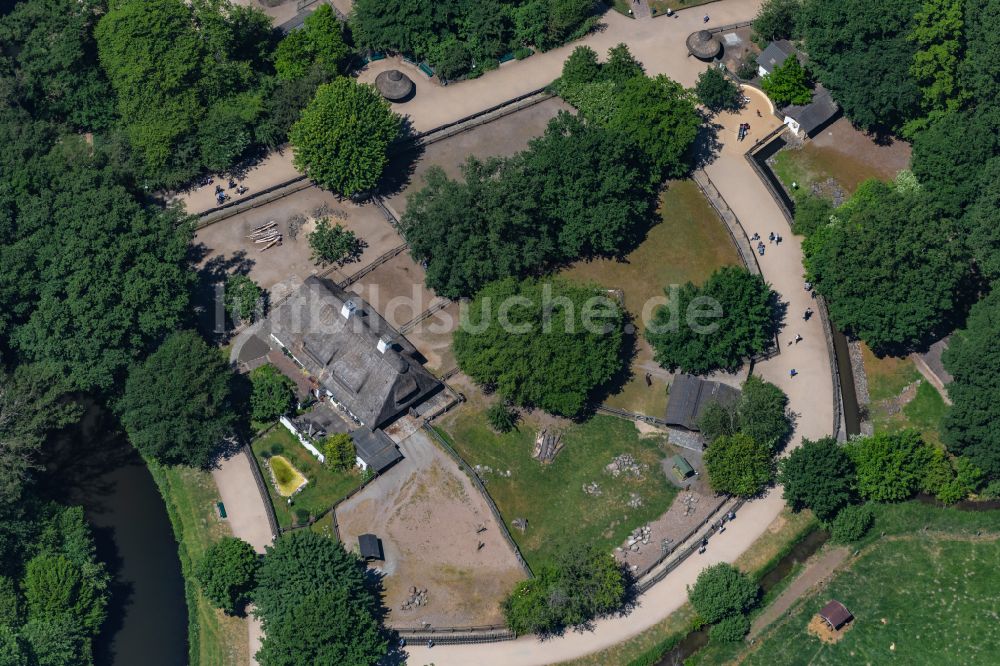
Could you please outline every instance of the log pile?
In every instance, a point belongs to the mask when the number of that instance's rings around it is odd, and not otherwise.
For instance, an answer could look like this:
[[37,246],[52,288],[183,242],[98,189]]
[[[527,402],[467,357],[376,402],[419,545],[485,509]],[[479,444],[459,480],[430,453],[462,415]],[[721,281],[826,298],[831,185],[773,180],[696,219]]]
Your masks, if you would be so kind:
[[561,437],[559,433],[552,433],[546,430],[542,430],[537,436],[535,442],[532,457],[543,463],[550,463],[562,448]]
[[281,245],[282,241],[282,234],[278,231],[276,222],[272,220],[267,223],[254,228],[246,238],[252,240],[254,244],[262,245],[258,252],[263,252],[272,247]]

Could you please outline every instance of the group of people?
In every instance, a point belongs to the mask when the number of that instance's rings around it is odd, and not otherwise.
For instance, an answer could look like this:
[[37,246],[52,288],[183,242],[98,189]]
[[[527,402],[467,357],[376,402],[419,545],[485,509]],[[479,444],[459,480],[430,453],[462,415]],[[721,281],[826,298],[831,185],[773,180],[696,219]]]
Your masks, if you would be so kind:
[[749,134],[750,128],[750,123],[741,123],[739,127],[738,134],[738,140],[741,141]]
[[[749,240],[758,242],[756,247],[759,255],[764,256],[766,247],[759,234],[755,232]],[[770,232],[768,236],[769,240],[769,243],[773,243],[779,246],[783,239],[780,235],[773,232]]]
[[[216,185],[215,189],[215,193],[217,204],[222,205],[226,200],[230,198],[221,185]],[[238,184],[234,179],[230,178],[228,182],[228,189],[235,189],[238,195],[242,195],[249,190],[243,184]],[[214,182],[209,179],[209,183]]]

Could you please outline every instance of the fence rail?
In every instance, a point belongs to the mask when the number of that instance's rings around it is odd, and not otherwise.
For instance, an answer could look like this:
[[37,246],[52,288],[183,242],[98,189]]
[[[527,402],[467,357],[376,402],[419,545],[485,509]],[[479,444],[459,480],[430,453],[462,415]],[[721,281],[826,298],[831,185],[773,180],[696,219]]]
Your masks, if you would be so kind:
[[400,333],[406,334],[422,322],[435,314],[451,305],[452,301],[447,299],[443,299],[423,312],[404,324],[400,325],[399,329]]
[[396,633],[402,638],[414,643],[432,641],[437,644],[477,644],[501,642],[513,640],[518,637],[515,633],[505,628],[501,630],[470,631],[466,633],[465,628],[438,628],[436,629],[417,630],[405,629],[395,629]]
[[518,562],[530,579],[534,577],[532,570],[521,554],[520,550],[510,534],[505,521],[501,513],[476,472],[464,460],[442,436],[425,420],[421,426],[458,465],[460,469],[467,474],[485,499],[490,510],[498,524],[500,531],[512,549]]
[[277,539],[281,532],[276,517],[269,493],[253,452],[249,444],[244,443],[240,451],[247,457],[247,461],[250,466],[257,488],[262,500],[270,529],[272,534],[272,540]]
[[[408,244],[404,242],[403,244],[399,245],[384,253],[364,267],[341,282],[337,285],[342,288],[346,288],[369,274],[403,252],[408,248]],[[335,266],[325,272],[318,275],[322,276],[328,274],[336,268]]]

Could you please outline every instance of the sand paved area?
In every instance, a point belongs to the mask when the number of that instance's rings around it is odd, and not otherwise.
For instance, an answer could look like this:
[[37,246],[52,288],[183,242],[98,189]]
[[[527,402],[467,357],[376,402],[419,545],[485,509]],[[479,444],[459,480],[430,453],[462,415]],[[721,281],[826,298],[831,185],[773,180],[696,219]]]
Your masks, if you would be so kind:
[[[761,0],[721,0],[710,5],[677,12],[674,17],[663,17],[642,21],[627,18],[610,10],[602,18],[603,28],[575,42],[545,53],[538,53],[522,61],[511,61],[480,78],[441,86],[411,66],[391,58],[370,64],[358,77],[358,81],[371,83],[382,70],[396,68],[408,73],[416,85],[416,94],[410,101],[393,105],[395,111],[407,117],[415,131],[423,132],[460,119],[547,85],[560,75],[563,62],[577,45],[588,44],[604,57],[609,48],[626,41],[636,58],[642,61],[650,74],[665,73],[686,86],[693,86],[697,77],[708,65],[688,56],[683,42],[691,31],[748,20],[756,14]],[[291,164],[291,150],[273,153],[249,170],[241,182],[250,188],[250,193],[284,182],[299,175]],[[179,193],[174,199],[182,204],[189,213],[196,214],[215,206],[212,186],[196,191]],[[701,23],[706,12],[712,18],[708,24]]]
[[[497,526],[484,500],[465,474],[421,430],[415,430],[399,443],[405,458],[357,495],[339,506],[336,513],[345,547],[356,548],[359,534],[375,533],[382,541],[386,561],[372,564],[384,572],[385,602],[390,609],[389,625],[395,627],[419,627],[425,622],[437,627],[493,624],[502,622],[499,603],[515,583],[525,577]],[[427,588],[427,604],[407,611],[400,608],[410,595],[410,587]],[[401,427],[396,433],[410,431],[414,428]],[[482,525],[486,531],[476,533]]]
[[[321,268],[312,261],[307,236],[314,227],[314,214],[321,205],[329,208],[328,216],[332,224],[338,223],[353,231],[366,245],[358,261],[345,264],[332,277],[338,281],[355,272],[389,250],[402,244],[403,240],[374,205],[357,205],[348,200],[340,201],[331,193],[314,187],[300,191],[274,202],[207,226],[196,233],[193,245],[199,259],[199,268],[219,272],[244,272],[264,288],[269,289],[277,283],[291,280],[298,283]],[[253,228],[271,221],[277,222],[279,232],[283,234],[283,244],[260,253],[259,247],[246,237]],[[289,219],[296,215],[307,219],[293,239],[289,229]]]

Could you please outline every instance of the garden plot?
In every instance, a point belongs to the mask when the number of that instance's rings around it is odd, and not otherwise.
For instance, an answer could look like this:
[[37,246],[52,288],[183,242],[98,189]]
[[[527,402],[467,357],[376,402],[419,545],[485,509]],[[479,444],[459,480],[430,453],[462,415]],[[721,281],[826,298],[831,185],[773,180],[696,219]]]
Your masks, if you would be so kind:
[[336,509],[341,538],[348,549],[357,549],[359,534],[373,533],[382,541],[385,561],[371,563],[383,573],[384,601],[390,611],[388,622],[391,627],[466,626],[501,623],[500,601],[524,575],[481,494],[450,458],[420,430],[415,430],[398,444],[405,458]]

